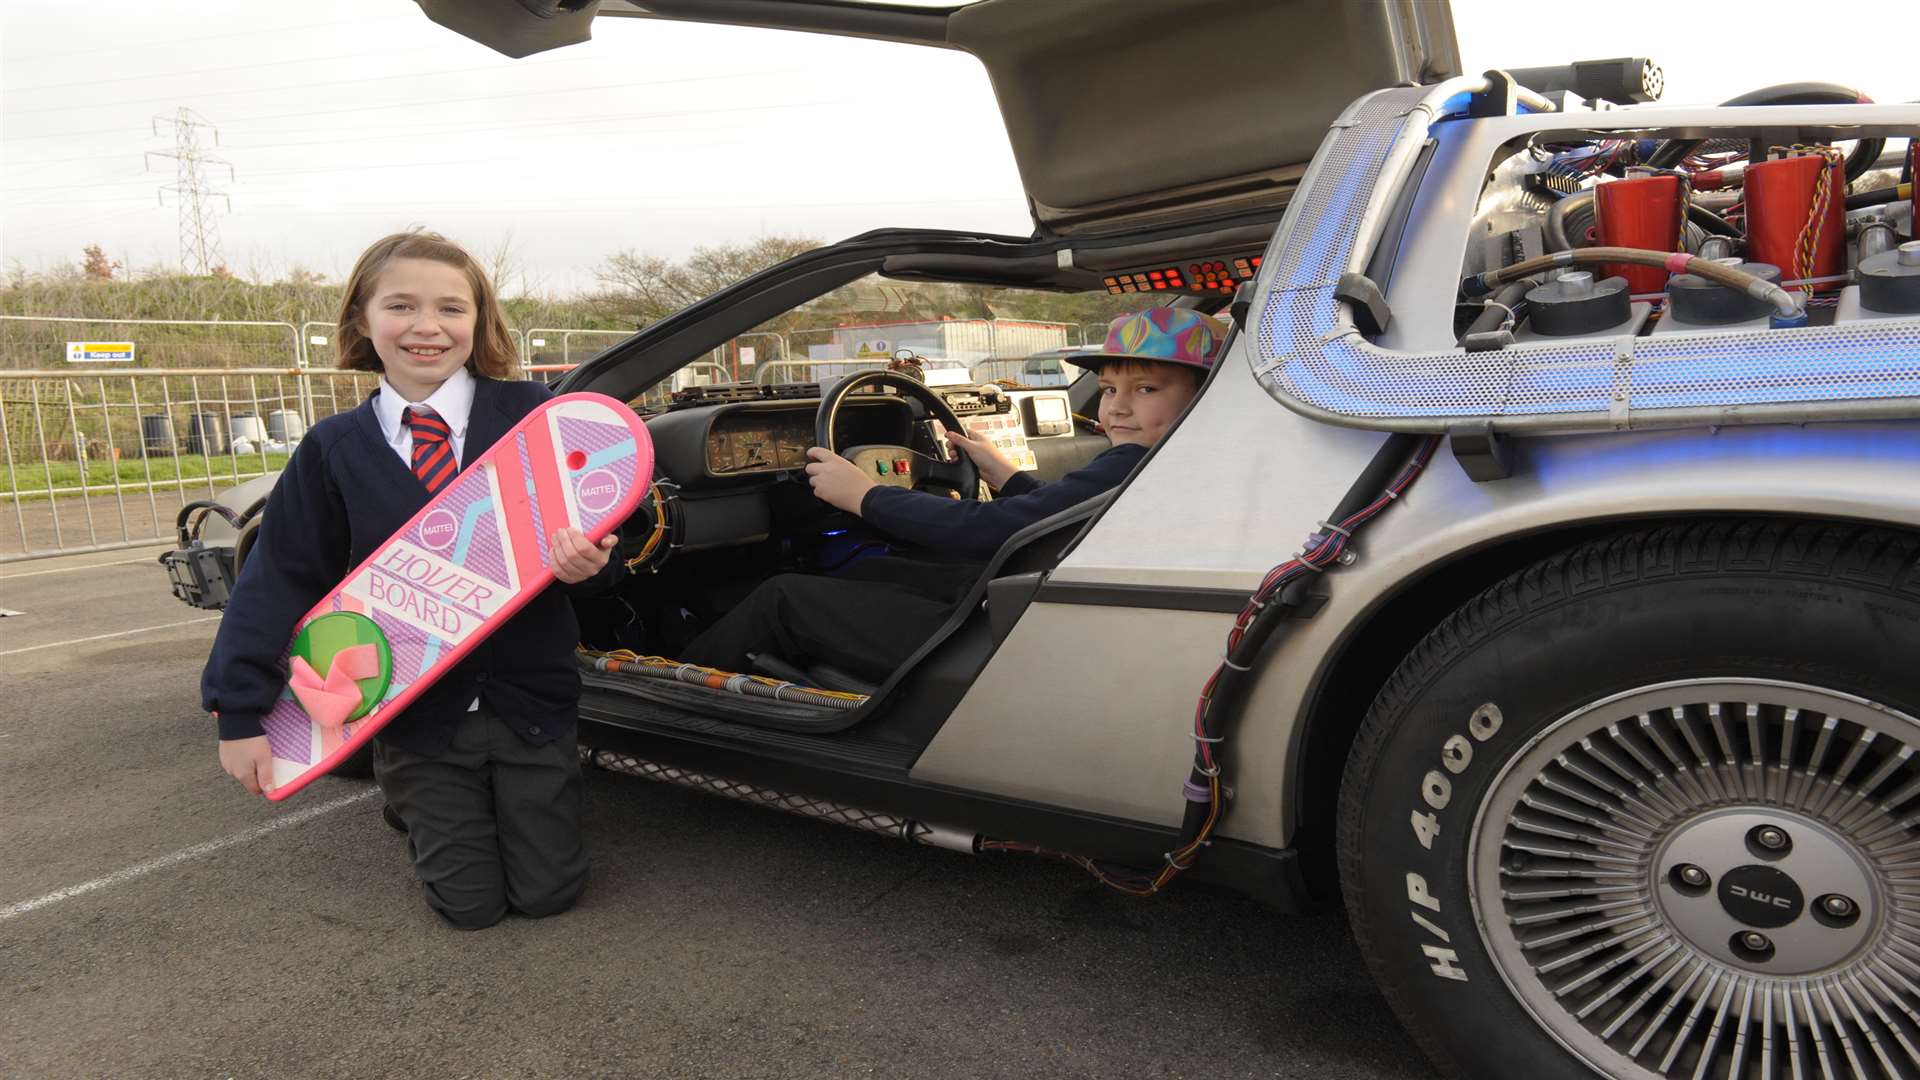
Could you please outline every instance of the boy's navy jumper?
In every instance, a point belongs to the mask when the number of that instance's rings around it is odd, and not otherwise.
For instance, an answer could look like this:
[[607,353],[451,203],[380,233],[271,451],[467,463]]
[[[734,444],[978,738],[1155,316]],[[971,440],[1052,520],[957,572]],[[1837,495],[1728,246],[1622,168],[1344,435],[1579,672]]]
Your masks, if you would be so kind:
[[1119,486],[1147,453],[1144,447],[1124,443],[1108,448],[1084,466],[1048,484],[1025,472],[1017,472],[1004,483],[990,502],[952,500],[904,488],[876,486],[867,493],[861,503],[861,519],[890,536],[936,552],[986,561],[1018,530]]
[[752,657],[766,652],[790,663],[823,662],[870,681],[882,682],[942,626],[995,552],[1020,529],[1119,486],[1146,455],[1146,448],[1126,443],[1104,451],[1085,466],[1046,484],[1016,472],[989,502],[954,500],[903,488],[874,487],[860,504],[863,521],[890,536],[926,549],[919,557],[878,556],[860,559],[835,575],[782,574],[768,579],[685,647],[683,658],[696,664],[732,671],[749,671]]
[[[297,620],[430,501],[422,482],[397,458],[381,431],[371,396],[352,411],[321,420],[303,437],[272,492],[256,540],[220,626],[202,680],[203,706],[218,715],[219,738],[229,740],[262,735],[261,719],[283,692],[288,676],[281,662]],[[375,740],[422,755],[443,752],[477,696],[529,743],[544,744],[574,731],[581,684],[571,650],[580,634],[567,592],[598,592],[613,583],[623,571],[621,560],[612,557],[599,576],[571,586],[559,584],[540,593],[380,731]],[[467,467],[553,392],[540,383],[478,378],[460,465]]]

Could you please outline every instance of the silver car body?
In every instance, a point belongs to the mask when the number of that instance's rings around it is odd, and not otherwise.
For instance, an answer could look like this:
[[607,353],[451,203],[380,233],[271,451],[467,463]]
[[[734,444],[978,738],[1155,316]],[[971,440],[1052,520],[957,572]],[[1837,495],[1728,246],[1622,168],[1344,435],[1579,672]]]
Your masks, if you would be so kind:
[[[1341,650],[1396,595],[1460,557],[1545,532],[1626,518],[1761,512],[1920,525],[1920,424],[1905,420],[1848,421],[1844,402],[1819,412],[1835,419],[1818,423],[1688,427],[1557,435],[1520,441],[1511,477],[1477,484],[1443,452],[1405,498],[1368,530],[1356,563],[1329,576],[1329,603],[1268,655],[1228,749],[1235,797],[1220,834],[1272,847],[1289,846],[1300,823],[1302,749],[1309,723],[1358,726],[1358,715],[1315,715],[1315,694]],[[1190,717],[1201,688],[1218,665],[1233,615],[1049,602],[1041,594],[913,769],[915,779],[1141,821],[1177,824],[1191,747]],[[1377,449],[1382,436],[1283,407],[1254,376],[1272,364],[1249,332],[1238,335],[1200,402],[1053,574],[1054,583],[1252,590],[1268,570],[1298,550]],[[1461,121],[1441,140],[1420,184],[1388,294],[1395,320],[1379,344],[1404,352],[1454,352],[1451,281],[1458,279],[1484,179],[1497,148],[1528,132],[1583,124],[1596,128],[1713,127],[1753,121],[1756,110],[1646,108],[1568,117],[1546,113]],[[1292,232],[1320,224],[1308,215],[1327,153],[1323,147],[1269,249],[1249,326],[1276,300],[1278,257]],[[1916,124],[1917,107],[1767,108],[1779,124]],[[1882,329],[1913,333],[1920,320],[1906,319]],[[1358,104],[1332,126],[1336,134],[1352,122]]]

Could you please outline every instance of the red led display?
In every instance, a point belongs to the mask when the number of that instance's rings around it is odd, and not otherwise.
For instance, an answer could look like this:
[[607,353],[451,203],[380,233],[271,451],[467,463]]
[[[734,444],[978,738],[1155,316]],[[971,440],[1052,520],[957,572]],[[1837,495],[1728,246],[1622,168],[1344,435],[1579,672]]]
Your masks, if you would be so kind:
[[1103,283],[1110,294],[1174,290],[1233,292],[1238,282],[1253,278],[1262,262],[1260,256],[1194,262],[1187,265],[1184,271],[1178,266],[1168,266],[1103,277]]

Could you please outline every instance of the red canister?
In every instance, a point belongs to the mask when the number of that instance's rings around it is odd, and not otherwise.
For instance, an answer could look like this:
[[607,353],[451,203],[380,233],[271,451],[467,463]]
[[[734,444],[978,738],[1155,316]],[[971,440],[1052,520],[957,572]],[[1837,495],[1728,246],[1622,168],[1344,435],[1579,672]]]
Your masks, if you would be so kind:
[[[1747,261],[1779,265],[1786,280],[1835,275],[1845,272],[1845,163],[1836,155],[1831,161],[1823,155],[1811,154],[1754,163],[1747,168],[1745,178]],[[1826,177],[1825,204],[1812,236],[1811,259],[1802,256],[1801,243],[1813,213],[1823,169]]]
[[[1669,252],[1678,250],[1685,210],[1680,177],[1670,175],[1632,177],[1598,184],[1594,189],[1596,224],[1599,244]],[[1625,276],[1633,294],[1658,292],[1664,290],[1669,273],[1665,268],[1620,264],[1603,264],[1601,276]]]

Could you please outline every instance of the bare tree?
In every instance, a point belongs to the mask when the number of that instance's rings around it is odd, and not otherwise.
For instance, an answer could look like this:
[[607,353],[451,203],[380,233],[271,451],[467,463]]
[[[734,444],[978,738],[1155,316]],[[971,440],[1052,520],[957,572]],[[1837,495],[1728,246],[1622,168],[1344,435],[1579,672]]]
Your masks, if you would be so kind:
[[764,269],[821,245],[816,238],[788,236],[761,236],[744,243],[697,247],[684,261],[678,262],[628,249],[613,254],[594,271],[605,290],[596,298],[603,307],[649,323]]
[[481,259],[498,295],[502,297],[526,295],[538,287],[538,283],[530,281],[526,263],[519,250],[514,230],[510,227],[496,243],[482,252]]

